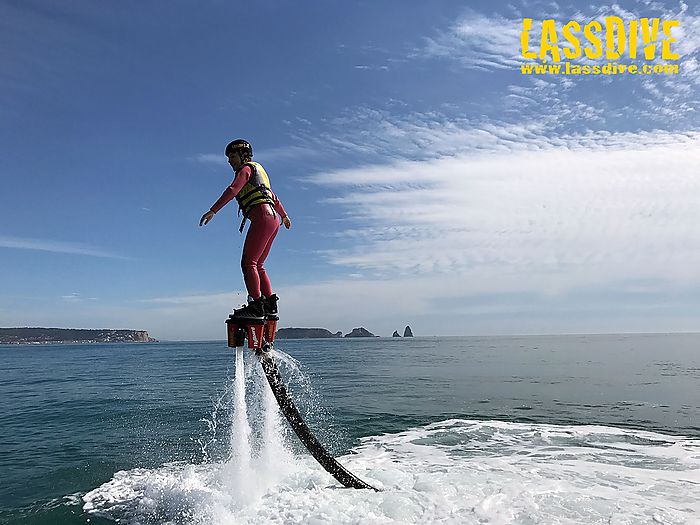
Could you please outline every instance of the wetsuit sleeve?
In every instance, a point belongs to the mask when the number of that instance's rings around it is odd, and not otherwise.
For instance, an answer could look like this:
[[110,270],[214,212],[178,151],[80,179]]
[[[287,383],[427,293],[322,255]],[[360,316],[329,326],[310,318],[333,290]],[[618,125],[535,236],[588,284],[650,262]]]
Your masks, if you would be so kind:
[[230,186],[226,188],[220,197],[210,209],[215,213],[216,213],[235,197],[249,180],[252,174],[251,168],[246,165],[236,173],[235,177]]
[[274,192],[271,191],[272,196],[274,203],[274,207],[277,213],[283,218],[287,216],[286,212],[281,202]]

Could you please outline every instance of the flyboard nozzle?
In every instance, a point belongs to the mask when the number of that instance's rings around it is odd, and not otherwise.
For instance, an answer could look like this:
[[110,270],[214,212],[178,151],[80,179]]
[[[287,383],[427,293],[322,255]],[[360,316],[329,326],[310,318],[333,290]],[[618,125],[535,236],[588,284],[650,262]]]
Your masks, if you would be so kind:
[[244,344],[244,340],[247,336],[248,342],[249,349],[261,349],[265,340],[263,339],[266,323],[264,319],[253,319],[245,318],[243,319],[230,315],[226,321],[227,327],[227,343],[229,347],[242,347]]
[[238,320],[234,319],[232,315],[230,318],[226,320],[227,330],[227,345],[232,348],[241,347],[244,345],[245,335],[246,337],[244,325]]
[[274,343],[276,328],[279,317],[275,315],[268,315],[265,320],[264,331],[264,336],[265,342],[270,344],[270,347]]

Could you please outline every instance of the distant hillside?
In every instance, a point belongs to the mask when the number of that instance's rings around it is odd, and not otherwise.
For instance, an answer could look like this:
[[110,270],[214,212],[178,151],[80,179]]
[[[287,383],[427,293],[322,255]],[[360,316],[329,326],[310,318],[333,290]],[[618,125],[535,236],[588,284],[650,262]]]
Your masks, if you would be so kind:
[[335,334],[326,329],[320,328],[281,328],[276,333],[276,338],[281,339],[295,339],[318,338],[337,338],[342,337],[342,332],[336,332]]
[[89,329],[34,328],[0,328],[0,344],[72,343],[116,343],[157,342],[157,340],[150,337],[147,331],[131,330]]

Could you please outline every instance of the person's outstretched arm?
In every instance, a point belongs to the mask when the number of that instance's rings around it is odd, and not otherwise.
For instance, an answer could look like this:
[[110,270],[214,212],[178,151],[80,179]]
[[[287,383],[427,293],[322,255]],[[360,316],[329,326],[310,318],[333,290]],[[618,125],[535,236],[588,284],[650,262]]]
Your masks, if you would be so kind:
[[199,226],[205,225],[213,218],[216,213],[235,197],[249,180],[252,173],[250,166],[245,165],[237,172],[233,181],[225,190],[209,211],[204,214],[200,219]]

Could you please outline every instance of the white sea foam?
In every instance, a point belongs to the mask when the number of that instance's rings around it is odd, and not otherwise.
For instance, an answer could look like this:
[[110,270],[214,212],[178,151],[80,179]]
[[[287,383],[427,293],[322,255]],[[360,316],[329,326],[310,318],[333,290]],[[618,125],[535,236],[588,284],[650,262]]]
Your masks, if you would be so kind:
[[135,469],[116,473],[111,481],[84,495],[84,510],[133,524],[158,523],[232,524],[293,523],[351,523],[560,524],[696,524],[700,515],[700,441],[653,433],[605,427],[522,424],[496,421],[449,420],[395,434],[369,437],[340,461],[361,478],[385,490],[378,492],[342,488],[308,456],[288,458],[284,469],[270,470],[271,449],[263,449],[251,459],[248,486],[233,487],[221,482],[222,465],[193,465],[173,464],[154,470]]

